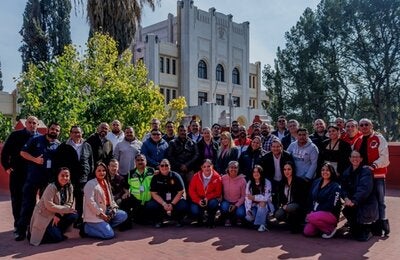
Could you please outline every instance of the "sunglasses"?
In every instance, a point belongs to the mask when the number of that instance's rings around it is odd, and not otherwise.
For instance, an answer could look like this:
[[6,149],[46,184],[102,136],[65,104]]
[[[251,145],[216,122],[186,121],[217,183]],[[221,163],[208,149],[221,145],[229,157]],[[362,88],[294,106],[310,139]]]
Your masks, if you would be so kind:
[[158,133],[152,133],[153,136],[160,136],[162,134]]
[[360,127],[369,126],[369,124],[367,123],[363,124],[360,124]]
[[136,161],[144,161],[144,159],[136,159]]
[[167,164],[161,164],[158,166],[163,167],[169,167],[169,165]]

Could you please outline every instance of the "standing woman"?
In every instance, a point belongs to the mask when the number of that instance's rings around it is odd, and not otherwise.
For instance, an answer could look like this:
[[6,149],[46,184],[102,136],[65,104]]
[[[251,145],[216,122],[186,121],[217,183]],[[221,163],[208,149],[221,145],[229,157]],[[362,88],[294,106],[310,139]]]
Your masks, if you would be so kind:
[[322,232],[322,238],[330,238],[334,236],[341,208],[340,195],[341,190],[340,185],[336,182],[337,176],[332,165],[326,162],[321,169],[321,177],[315,180],[312,185],[310,193],[310,202],[311,210],[306,217],[306,221],[307,223],[304,229],[304,235],[309,236],[314,236]]
[[110,175],[107,166],[102,162],[98,162],[95,169],[95,178],[86,183],[84,190],[84,203],[83,207],[84,227],[84,233],[80,235],[94,237],[105,239],[110,239],[114,237],[114,232],[112,228],[117,226],[122,223],[127,219],[127,212],[118,209],[118,206],[114,200],[111,190],[110,181]]
[[221,176],[213,168],[212,163],[210,159],[205,159],[201,166],[201,170],[195,174],[190,183],[189,188],[189,194],[192,202],[191,205],[191,213],[197,220],[198,226],[202,225],[204,213],[207,209],[207,226],[211,228],[214,226],[215,215],[218,209],[219,203],[222,196],[222,185]]
[[351,145],[341,139],[340,138],[340,129],[336,126],[329,126],[328,131],[329,139],[322,142],[322,148],[319,155],[321,165],[324,163],[330,163],[334,168],[338,176],[341,176],[345,169],[346,169],[350,166],[349,159],[351,151]]
[[304,180],[295,174],[295,167],[293,161],[287,161],[283,166],[283,172],[282,181],[278,188],[277,200],[277,204],[278,208],[275,213],[275,218],[279,221],[285,221],[287,222],[292,233],[297,233],[301,232],[301,227],[304,222],[307,204],[307,197],[304,195],[307,193],[306,184]]
[[202,163],[207,159],[211,160],[212,164],[215,165],[218,152],[218,144],[213,138],[211,129],[207,127],[206,127],[202,129],[202,134],[201,132],[202,137],[201,139],[197,144],[199,153],[198,164],[197,162],[198,167],[197,167],[200,171],[201,169]]
[[64,234],[68,227],[78,219],[78,215],[72,206],[74,201],[73,192],[73,188],[70,182],[70,172],[68,168],[64,167],[58,170],[56,182],[50,183],[46,188],[40,200],[36,205],[34,210],[30,224],[30,235],[31,233],[30,242],[31,244],[37,246],[41,243],[54,243],[62,241],[66,239]]
[[227,168],[229,162],[233,161],[237,161],[239,156],[239,151],[237,147],[235,145],[231,135],[229,132],[225,131],[221,135],[219,148],[215,166],[215,170],[222,175],[223,174],[224,174]]
[[246,186],[245,209],[246,207],[246,220],[253,223],[254,225],[258,225],[258,231],[263,232],[267,230],[266,226],[266,222],[267,216],[269,212],[274,212],[274,207],[272,203],[271,190],[271,182],[265,178],[262,167],[259,165],[255,165],[252,172],[252,175]]

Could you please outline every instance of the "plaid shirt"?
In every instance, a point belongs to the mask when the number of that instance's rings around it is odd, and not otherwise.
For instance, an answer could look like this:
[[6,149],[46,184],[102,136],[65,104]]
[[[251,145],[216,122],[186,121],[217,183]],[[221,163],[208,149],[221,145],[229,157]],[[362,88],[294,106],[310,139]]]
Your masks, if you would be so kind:
[[277,136],[270,134],[267,137],[263,136],[262,137],[262,147],[264,150],[268,152],[271,151],[271,146],[273,141],[275,140],[279,140],[279,138]]

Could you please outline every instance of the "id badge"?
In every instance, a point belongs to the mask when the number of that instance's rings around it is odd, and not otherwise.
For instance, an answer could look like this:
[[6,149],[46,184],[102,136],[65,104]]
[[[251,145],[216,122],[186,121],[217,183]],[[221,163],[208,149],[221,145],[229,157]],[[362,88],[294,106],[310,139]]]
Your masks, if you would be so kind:
[[49,169],[52,167],[52,163],[50,159],[48,160],[47,160],[46,164],[46,168]]
[[167,201],[171,201],[172,200],[172,196],[171,193],[167,192],[169,193],[166,193],[166,199]]
[[143,185],[141,185],[139,189],[141,191],[139,192],[144,192],[145,190]]

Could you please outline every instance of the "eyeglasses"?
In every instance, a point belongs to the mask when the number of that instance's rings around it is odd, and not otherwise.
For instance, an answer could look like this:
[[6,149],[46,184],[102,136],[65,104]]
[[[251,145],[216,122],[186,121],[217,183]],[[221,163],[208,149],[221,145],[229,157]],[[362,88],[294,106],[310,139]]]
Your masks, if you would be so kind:
[[363,127],[365,126],[366,127],[370,125],[367,123],[364,124],[362,123],[358,126]]
[[278,120],[279,123],[284,122],[286,121],[284,120]]
[[163,167],[169,167],[169,165],[167,164],[161,164],[158,166]]

